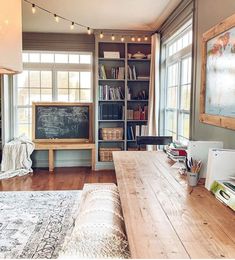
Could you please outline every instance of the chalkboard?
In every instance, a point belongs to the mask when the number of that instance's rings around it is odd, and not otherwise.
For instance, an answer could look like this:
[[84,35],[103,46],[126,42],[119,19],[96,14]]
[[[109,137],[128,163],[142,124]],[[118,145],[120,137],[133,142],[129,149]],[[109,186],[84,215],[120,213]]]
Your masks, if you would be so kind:
[[39,103],[33,103],[33,140],[36,141],[86,141],[91,141],[91,103],[43,103]]

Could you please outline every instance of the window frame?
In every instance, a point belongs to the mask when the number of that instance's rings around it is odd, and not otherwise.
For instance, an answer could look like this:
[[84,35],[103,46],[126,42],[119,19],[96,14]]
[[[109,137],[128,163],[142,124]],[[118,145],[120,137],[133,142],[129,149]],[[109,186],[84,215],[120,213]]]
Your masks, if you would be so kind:
[[[168,130],[166,129],[167,125],[166,115],[168,111],[176,112],[176,140],[183,139],[188,139],[181,135],[182,129],[179,128],[182,123],[182,115],[189,115],[189,123],[191,118],[191,107],[192,85],[192,39],[190,44],[169,56],[169,47],[188,32],[192,31],[191,38],[193,34],[192,27],[193,29],[192,18],[190,18],[185,24],[180,27],[181,28],[162,44],[162,57],[161,66],[162,64],[161,73],[162,78],[161,89],[161,93],[160,97],[161,97],[163,101],[161,105],[162,110],[161,114],[162,118],[160,121],[160,134],[161,132],[164,136]],[[190,106],[189,110],[181,109],[182,78],[182,60],[191,57],[191,76],[189,84],[191,85],[190,90]],[[177,64],[178,68],[177,75],[178,73],[178,78],[176,87],[177,89],[176,108],[169,108],[167,104],[167,92],[169,87],[168,84],[168,73],[169,67],[174,64]],[[189,139],[191,134],[190,131],[190,124],[189,127]]]
[[[93,82],[94,78],[93,65],[93,52],[85,52],[63,51],[35,51],[29,50],[31,51],[23,51],[23,53],[31,53],[50,54],[67,54],[90,55],[90,63],[55,63],[55,57],[53,63],[35,62],[23,62],[23,70],[32,71],[51,71],[52,75],[52,102],[59,102],[58,99],[57,75],[58,71],[79,72],[91,72],[91,77],[90,81],[91,83],[91,87],[86,89],[90,89],[90,101],[83,101],[88,102],[94,103],[94,89]],[[17,76],[13,78],[13,131],[14,137],[18,135],[19,131],[18,130],[19,125],[17,113],[18,108],[26,108],[31,109],[33,105],[18,105],[17,90],[18,92],[17,81]],[[62,101],[70,103],[75,101]],[[79,102],[84,102],[82,101],[76,101]],[[31,123],[26,125],[32,124]],[[41,85],[40,88],[41,90]]]

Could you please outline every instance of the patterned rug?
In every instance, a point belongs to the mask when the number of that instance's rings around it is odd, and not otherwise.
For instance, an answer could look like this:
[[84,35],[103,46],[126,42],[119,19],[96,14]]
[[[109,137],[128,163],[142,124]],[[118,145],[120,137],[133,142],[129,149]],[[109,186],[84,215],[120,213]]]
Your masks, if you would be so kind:
[[44,192],[38,191],[31,192],[25,191],[20,192],[0,192],[0,258],[57,258],[66,236],[71,234],[75,220],[77,215],[80,202],[81,191],[48,191]]

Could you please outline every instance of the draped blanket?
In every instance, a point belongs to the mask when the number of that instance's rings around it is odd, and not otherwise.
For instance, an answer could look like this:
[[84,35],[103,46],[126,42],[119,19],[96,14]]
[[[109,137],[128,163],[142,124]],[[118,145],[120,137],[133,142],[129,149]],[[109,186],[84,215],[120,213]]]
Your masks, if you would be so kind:
[[22,176],[27,174],[33,171],[31,167],[32,167],[32,161],[30,157],[34,149],[34,143],[29,140],[25,135],[21,135],[23,136],[18,137],[6,144],[5,145],[3,149],[3,154],[1,166],[0,179],[5,179],[17,176]]

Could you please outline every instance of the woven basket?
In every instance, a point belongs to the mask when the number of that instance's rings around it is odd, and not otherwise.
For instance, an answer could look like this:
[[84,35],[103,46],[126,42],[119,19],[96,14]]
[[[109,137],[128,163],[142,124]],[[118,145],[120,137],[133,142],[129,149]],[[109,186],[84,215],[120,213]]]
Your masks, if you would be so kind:
[[121,148],[120,148],[114,147],[116,148],[99,148],[99,153],[100,161],[105,162],[112,162],[113,160],[112,152],[115,151],[121,151]]
[[101,128],[101,136],[102,140],[123,140],[123,128]]

